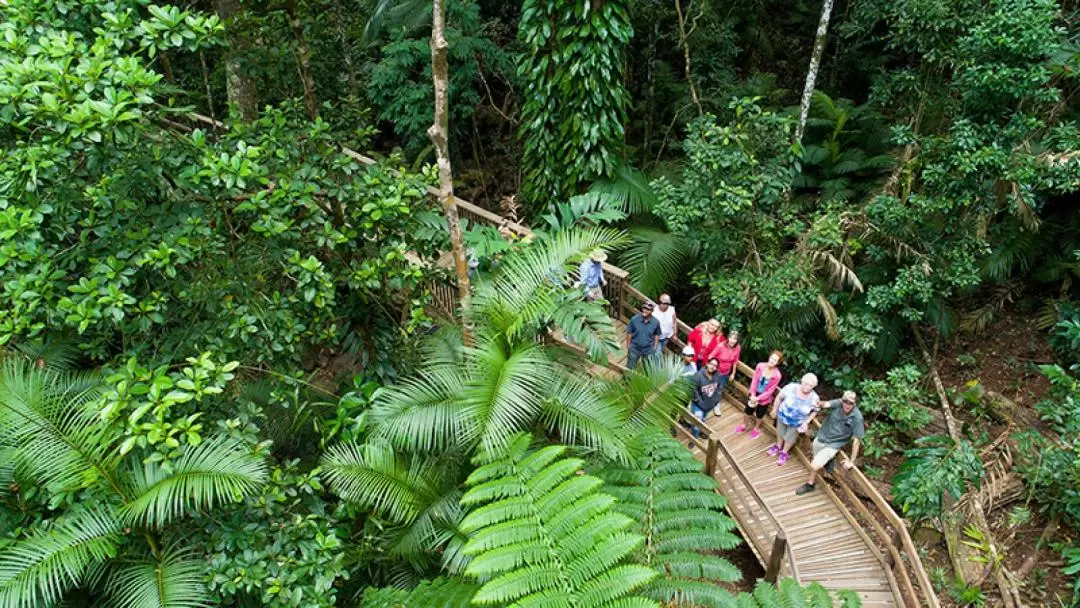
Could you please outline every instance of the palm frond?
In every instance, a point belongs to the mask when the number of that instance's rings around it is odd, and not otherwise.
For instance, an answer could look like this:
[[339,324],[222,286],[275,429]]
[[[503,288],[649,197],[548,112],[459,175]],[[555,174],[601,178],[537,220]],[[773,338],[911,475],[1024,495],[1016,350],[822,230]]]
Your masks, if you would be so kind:
[[633,286],[644,293],[649,294],[661,293],[674,283],[694,257],[696,248],[686,237],[653,227],[637,226],[629,229],[631,241],[627,248],[619,255],[619,263],[629,272]]
[[326,476],[334,492],[346,500],[388,516],[395,522],[409,524],[417,518],[424,506],[434,502],[439,496],[440,474],[436,461],[424,458],[409,458],[396,454],[389,442],[377,439],[365,444],[346,443],[331,447],[321,462]]
[[629,214],[639,214],[651,212],[656,206],[658,202],[657,194],[653,189],[647,176],[641,171],[629,165],[625,161],[619,160],[616,165],[614,176],[609,179],[598,180],[590,186],[590,193],[598,193],[608,195],[619,201],[620,209]]
[[626,212],[619,207],[619,202],[614,196],[598,192],[590,192],[586,194],[571,197],[568,202],[549,205],[548,212],[540,216],[539,220],[546,225],[542,228],[534,228],[539,236],[544,237],[549,233],[571,228],[575,226],[582,226],[612,224],[627,218]]
[[620,427],[626,419],[625,412],[610,401],[605,399],[595,390],[596,379],[590,376],[566,376],[560,378],[554,383],[544,404],[539,422],[563,443],[582,446],[604,455],[607,459],[625,460],[628,455]]
[[120,538],[118,521],[111,512],[98,508],[89,508],[81,511],[49,527],[37,527],[24,539],[16,541],[0,550],[0,608],[33,608],[50,605],[58,601],[63,592],[82,583],[85,576],[90,568],[114,556]]
[[113,571],[106,582],[105,589],[111,601],[109,605],[118,608],[202,608],[212,606],[205,599],[207,593],[203,583],[205,567],[194,555],[173,549],[164,553],[160,560],[152,558],[125,563]]
[[460,415],[473,423],[477,441],[482,449],[494,449],[504,445],[512,434],[528,428],[539,416],[548,390],[554,379],[554,368],[543,347],[535,342],[522,344],[508,352],[495,340],[479,341],[470,352],[474,373],[461,396]]
[[81,356],[78,346],[74,342],[62,340],[43,342],[19,342],[14,345],[15,350],[39,366],[52,368],[59,371],[70,371],[74,369]]
[[664,356],[658,364],[647,365],[617,381],[608,383],[604,390],[604,398],[614,404],[620,410],[620,419],[626,421],[624,429],[633,435],[646,428],[669,428],[675,412],[689,402],[689,388],[686,383],[677,381],[680,376],[680,364],[670,357]]
[[264,457],[253,453],[248,447],[236,440],[216,437],[204,440],[200,445],[188,448],[180,458],[171,463],[171,472],[167,472],[159,463],[148,463],[132,468],[133,487],[135,498],[121,508],[120,514],[126,521],[158,527],[202,509],[207,509],[220,504],[237,501],[255,492],[265,483],[268,473]]
[[468,378],[464,363],[456,368],[443,366],[425,367],[421,375],[407,379],[394,386],[381,390],[376,396],[372,411],[374,435],[386,439],[395,447],[411,453],[427,453],[444,451],[453,446],[467,445],[472,441],[476,431],[461,415],[460,399]]
[[736,523],[723,512],[727,501],[716,492],[717,482],[704,474],[701,465],[688,450],[660,429],[652,428],[640,432],[632,443],[635,457],[630,466],[606,465],[594,473],[605,481],[604,490],[618,499],[615,508],[636,522],[636,531],[646,537],[638,561],[656,569],[659,575],[642,593],[666,604],[720,607],[732,605],[733,596],[717,587],[717,583],[741,580],[740,570],[727,560],[712,553],[718,549],[732,549],[741,542],[734,532]]
[[565,446],[551,446],[530,452],[531,436],[518,434],[501,450],[486,453],[483,463],[466,481],[472,488],[462,497],[462,503],[472,508],[460,527],[470,537],[463,551],[473,558],[465,572],[483,583],[471,601],[478,605],[503,605],[515,603],[522,606],[571,605],[580,608],[596,608],[613,605],[659,608],[659,604],[636,593],[656,575],[655,570],[626,562],[629,555],[641,546],[642,536],[629,531],[633,520],[612,510],[615,499],[599,491],[602,481],[592,476],[578,474],[584,463],[579,459],[562,458]]
[[625,244],[627,237],[622,231],[599,227],[578,227],[556,232],[507,257],[492,281],[478,288],[473,300],[474,315],[485,320],[494,331],[504,332],[512,339],[524,338],[531,340],[540,329],[551,320],[558,294],[564,293],[573,281],[570,277],[574,267],[593,249],[613,250]]
[[116,431],[103,424],[89,405],[98,397],[99,380],[91,376],[62,373],[46,368],[38,368],[25,361],[7,359],[0,370],[0,446],[15,447],[14,459],[17,468],[43,484],[55,484],[65,489],[81,488],[110,477],[117,457],[115,448]]

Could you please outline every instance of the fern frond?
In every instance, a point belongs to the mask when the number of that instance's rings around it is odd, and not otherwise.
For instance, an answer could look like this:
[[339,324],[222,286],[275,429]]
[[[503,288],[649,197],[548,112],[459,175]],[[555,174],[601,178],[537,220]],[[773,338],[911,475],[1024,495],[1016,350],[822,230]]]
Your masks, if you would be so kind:
[[452,445],[466,445],[476,430],[469,429],[460,412],[460,396],[468,380],[464,364],[453,367],[439,365],[440,361],[434,361],[431,367],[425,366],[423,375],[407,379],[394,386],[381,390],[375,399],[372,411],[375,436],[386,439],[395,447],[413,453],[419,453],[448,450]]
[[464,608],[471,608],[471,599],[480,586],[457,578],[440,578],[430,581],[423,581],[415,588],[409,591],[393,588],[374,589],[370,588],[365,591],[357,608],[411,608],[415,607]]
[[630,467],[608,465],[597,470],[596,474],[605,481],[605,491],[620,499],[615,508],[637,522],[637,530],[647,538],[639,561],[655,569],[659,576],[642,593],[656,600],[705,606],[729,606],[732,595],[707,591],[709,587],[717,590],[716,583],[737,581],[742,577],[737,567],[723,558],[711,554],[718,549],[730,549],[742,542],[734,532],[735,524],[723,511],[727,502],[716,492],[717,482],[703,474],[701,464],[682,446],[665,432],[652,428],[643,431],[631,442],[635,457]]
[[89,569],[115,556],[120,537],[118,520],[111,512],[98,508],[90,508],[48,527],[37,527],[24,539],[16,541],[0,550],[0,608],[34,608],[55,603],[63,592],[82,583]]
[[195,511],[238,500],[257,491],[266,481],[268,473],[265,459],[238,441],[224,438],[209,438],[196,447],[189,447],[181,457],[172,463],[171,472],[166,472],[157,462],[135,467],[132,471],[135,498],[121,508],[120,514],[125,521],[159,527]]
[[613,510],[614,499],[598,491],[603,481],[591,476],[579,474],[583,461],[563,458],[564,446],[551,446],[530,452],[531,437],[522,433],[511,437],[503,450],[485,452],[482,465],[471,474],[467,484],[472,486],[461,499],[463,504],[474,508],[461,523],[461,530],[470,535],[463,552],[474,557],[465,572],[483,582],[473,599],[473,604],[486,605],[602,607],[624,605],[660,608],[634,593],[656,576],[656,571],[624,561],[642,544],[642,536],[627,531],[634,522]]
[[203,608],[212,605],[204,599],[207,593],[203,584],[205,565],[192,555],[170,549],[159,560],[152,558],[145,560],[126,563],[115,570],[108,579],[105,587],[111,601],[109,605],[119,608]]

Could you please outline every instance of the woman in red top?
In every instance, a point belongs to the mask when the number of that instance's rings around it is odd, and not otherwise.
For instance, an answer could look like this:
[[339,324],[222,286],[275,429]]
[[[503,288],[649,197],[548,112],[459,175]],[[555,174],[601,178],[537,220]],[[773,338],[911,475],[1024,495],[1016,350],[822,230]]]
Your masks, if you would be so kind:
[[[739,332],[731,329],[726,340],[721,340],[715,348],[706,359],[714,358],[718,359],[718,373],[721,375],[719,389],[722,392],[729,381],[734,379],[741,352],[741,347],[738,343],[739,339]],[[720,415],[721,403],[713,411],[714,415]]]
[[720,323],[715,319],[711,319],[700,324],[693,330],[690,333],[687,340],[688,344],[693,347],[695,353],[694,360],[698,370],[702,369],[708,360],[708,356],[714,351],[720,342],[724,340],[724,336],[719,333]]

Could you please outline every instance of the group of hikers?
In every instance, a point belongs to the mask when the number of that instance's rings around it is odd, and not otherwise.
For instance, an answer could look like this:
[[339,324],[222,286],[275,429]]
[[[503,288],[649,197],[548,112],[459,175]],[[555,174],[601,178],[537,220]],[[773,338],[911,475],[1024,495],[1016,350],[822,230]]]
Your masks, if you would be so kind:
[[[785,465],[800,435],[807,433],[813,420],[821,414],[823,420],[812,444],[813,455],[809,480],[795,491],[800,495],[814,491],[820,470],[833,471],[835,456],[852,441],[851,457],[843,462],[845,469],[853,468],[865,432],[863,416],[857,405],[854,391],[844,391],[840,399],[822,401],[816,391],[818,380],[815,374],[809,373],[779,389],[783,375],[779,367],[783,356],[779,350],[773,350],[766,359],[756,365],[748,387],[748,397],[743,408],[743,419],[734,430],[736,434],[748,433],[750,441],[759,438],[766,413],[775,421],[776,442],[767,448],[768,455],[777,458],[777,465]],[[697,325],[688,335],[682,353],[683,364],[681,374],[692,382],[693,394],[690,406],[692,413],[704,423],[709,415],[721,416],[723,392],[735,377],[741,354],[738,331],[733,329],[724,336],[719,321],[711,319]],[[627,366],[632,370],[648,357],[659,359],[666,344],[678,334],[678,320],[670,295],[664,293],[655,302],[645,301],[626,327]],[[700,431],[695,427],[690,430],[696,438]]]

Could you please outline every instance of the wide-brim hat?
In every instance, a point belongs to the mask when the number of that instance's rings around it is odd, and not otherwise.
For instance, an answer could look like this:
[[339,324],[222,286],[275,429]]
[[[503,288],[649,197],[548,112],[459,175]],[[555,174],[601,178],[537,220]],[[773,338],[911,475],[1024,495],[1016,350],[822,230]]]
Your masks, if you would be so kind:
[[601,249],[595,249],[589,254],[589,258],[595,262],[602,263],[606,262],[608,257],[606,253]]

